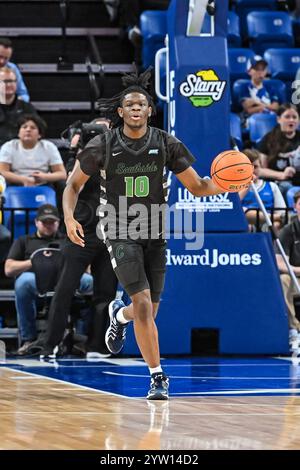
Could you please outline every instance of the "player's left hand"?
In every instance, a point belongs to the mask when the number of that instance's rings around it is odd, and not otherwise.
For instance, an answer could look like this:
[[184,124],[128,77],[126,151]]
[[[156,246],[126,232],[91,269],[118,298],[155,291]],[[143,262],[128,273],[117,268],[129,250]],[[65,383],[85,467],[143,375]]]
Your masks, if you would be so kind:
[[68,237],[74,243],[82,247],[86,246],[85,245],[84,236],[84,232],[82,227],[80,223],[76,220],[72,218],[73,219],[65,219],[65,223]]

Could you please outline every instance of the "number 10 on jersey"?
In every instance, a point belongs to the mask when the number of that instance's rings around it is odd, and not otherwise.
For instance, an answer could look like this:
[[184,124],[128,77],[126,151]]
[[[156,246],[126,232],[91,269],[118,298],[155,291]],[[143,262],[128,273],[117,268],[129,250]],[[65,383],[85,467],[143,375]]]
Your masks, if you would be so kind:
[[147,197],[149,194],[149,177],[145,176],[132,177],[130,176],[131,177],[126,177],[124,178],[126,187],[125,192],[126,197]]

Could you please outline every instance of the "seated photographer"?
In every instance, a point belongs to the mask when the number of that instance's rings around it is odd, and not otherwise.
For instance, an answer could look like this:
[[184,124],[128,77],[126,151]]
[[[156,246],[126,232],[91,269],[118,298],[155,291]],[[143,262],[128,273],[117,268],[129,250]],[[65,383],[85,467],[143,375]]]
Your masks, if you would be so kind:
[[[79,150],[83,149],[86,144],[94,137],[99,134],[106,132],[110,127],[110,120],[103,117],[98,117],[93,120],[89,123],[75,122],[76,126],[70,128],[70,147],[69,158],[75,158]],[[74,161],[72,165],[73,168]]]
[[[36,323],[36,306],[37,292],[35,275],[31,270],[32,266],[30,257],[34,251],[40,248],[46,248],[54,244],[62,247],[65,242],[65,237],[59,233],[58,229],[60,220],[57,208],[49,204],[46,204],[39,207],[35,222],[37,230],[34,234],[22,236],[15,240],[9,251],[5,265],[5,274],[9,277],[15,277],[15,300],[20,340],[22,346],[17,350],[18,355],[24,355],[28,353],[32,342],[37,338]],[[86,292],[92,289],[93,282],[92,278],[89,274],[85,274],[78,281],[76,289],[80,283],[79,290]]]
[[[108,320],[108,305],[116,297],[117,279],[112,268],[109,255],[105,245],[99,241],[96,231],[98,222],[97,209],[99,205],[100,191],[100,175],[94,175],[80,192],[75,211],[76,218],[82,225],[85,235],[85,247],[83,248],[67,240],[64,250],[64,265],[50,306],[48,328],[44,336],[38,339],[36,344],[42,347],[41,355],[43,358],[52,357],[53,350],[62,340],[67,323],[67,318],[71,308],[72,299],[80,278],[90,264],[94,282],[93,287],[93,313],[88,334],[87,344],[81,349],[89,355],[110,355],[105,344],[105,336]],[[67,169],[71,170],[79,164],[75,157],[79,149],[83,147],[95,134],[107,131],[110,121],[99,118],[88,124],[81,124],[71,130],[70,158],[67,163]],[[70,188],[67,181],[64,197],[64,211],[65,221],[68,216],[65,206],[65,200],[69,198]]]
[[[0,153],[0,173],[5,177],[7,184],[14,185],[30,186],[47,185],[53,185],[57,195],[57,204],[59,204],[66,177],[66,173],[60,153],[54,144],[44,139],[43,138],[46,128],[46,124],[39,116],[27,114],[21,117],[18,123],[19,125],[18,138],[5,143],[1,148]],[[57,183],[64,183],[62,187]]]

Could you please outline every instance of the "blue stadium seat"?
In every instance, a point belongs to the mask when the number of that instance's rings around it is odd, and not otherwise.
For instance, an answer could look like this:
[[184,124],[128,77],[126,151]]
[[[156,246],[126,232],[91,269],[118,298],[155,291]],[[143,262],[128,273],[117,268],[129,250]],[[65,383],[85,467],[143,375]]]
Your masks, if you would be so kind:
[[249,59],[255,56],[255,53],[251,49],[241,48],[233,48],[228,50],[228,54],[230,74],[231,81],[234,81],[238,79],[245,78],[249,78],[247,71],[247,63]]
[[140,19],[140,26],[143,38],[143,42],[142,55],[143,66],[146,68],[151,65],[154,65],[154,60],[156,51],[164,46],[164,39],[167,32],[167,11],[151,10],[146,10],[141,14]]
[[[4,193],[5,203],[4,208],[37,208],[44,204],[51,204],[56,206],[56,196],[55,192],[51,187],[47,186],[26,187],[20,186],[8,186]],[[4,211],[4,223],[10,230],[14,232],[14,239],[26,233],[26,212],[19,210],[14,212],[13,227],[11,221],[11,215],[10,211]],[[34,210],[29,212],[29,233],[36,230],[34,222],[36,211]]]
[[230,134],[233,139],[234,139],[240,150],[243,148],[242,136],[241,125],[241,121],[240,117],[236,114],[234,113],[230,113]]
[[277,122],[277,115],[274,113],[257,113],[250,116],[248,120],[249,134],[250,139],[253,144],[257,145],[265,135],[269,132],[276,126]]
[[286,197],[287,205],[289,208],[293,208],[294,212],[296,212],[294,208],[294,196],[296,192],[300,191],[300,186],[294,186],[288,190],[286,194]]
[[269,49],[265,52],[264,57],[268,63],[268,68],[273,78],[280,79],[284,81],[293,81],[300,65],[300,48],[290,48],[286,49]]
[[245,13],[246,10],[247,14],[249,11],[262,9],[265,10],[276,10],[277,6],[277,0],[235,0],[236,5],[235,9],[239,15]]
[[240,47],[241,45],[240,28],[240,21],[238,15],[232,11],[228,11],[228,32],[227,37],[228,47],[235,48]]
[[251,48],[258,54],[262,55],[267,48],[276,48],[293,47],[294,44],[294,40],[292,28],[292,22],[288,13],[284,12],[275,12],[267,11],[265,12],[259,11],[248,13],[247,17],[248,35]]
[[235,9],[236,12],[240,18],[240,26],[241,32],[243,37],[246,37],[247,29],[247,21],[246,21],[248,13],[252,11],[257,11],[261,10],[266,11],[275,11],[277,8],[277,0],[236,0],[236,4]]
[[[233,85],[232,94],[232,109],[236,111],[241,111],[242,109],[240,102],[243,97],[246,96],[248,87],[252,81],[244,79],[241,79],[236,81]],[[285,83],[280,80],[274,79],[270,79],[263,82],[265,87],[269,92],[274,91],[278,97],[280,104],[285,103],[287,100],[286,91],[286,87]]]

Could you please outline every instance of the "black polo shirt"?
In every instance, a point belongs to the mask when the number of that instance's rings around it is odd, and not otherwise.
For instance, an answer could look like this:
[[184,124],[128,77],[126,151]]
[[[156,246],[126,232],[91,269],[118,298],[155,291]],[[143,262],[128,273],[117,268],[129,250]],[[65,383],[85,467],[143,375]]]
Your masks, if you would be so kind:
[[50,246],[58,245],[61,249],[66,239],[62,234],[58,233],[53,237],[38,237],[36,232],[35,234],[25,235],[20,237],[14,241],[10,249],[8,254],[7,259],[12,259],[18,261],[22,261],[30,259],[31,254],[38,249],[42,248],[46,248]]

